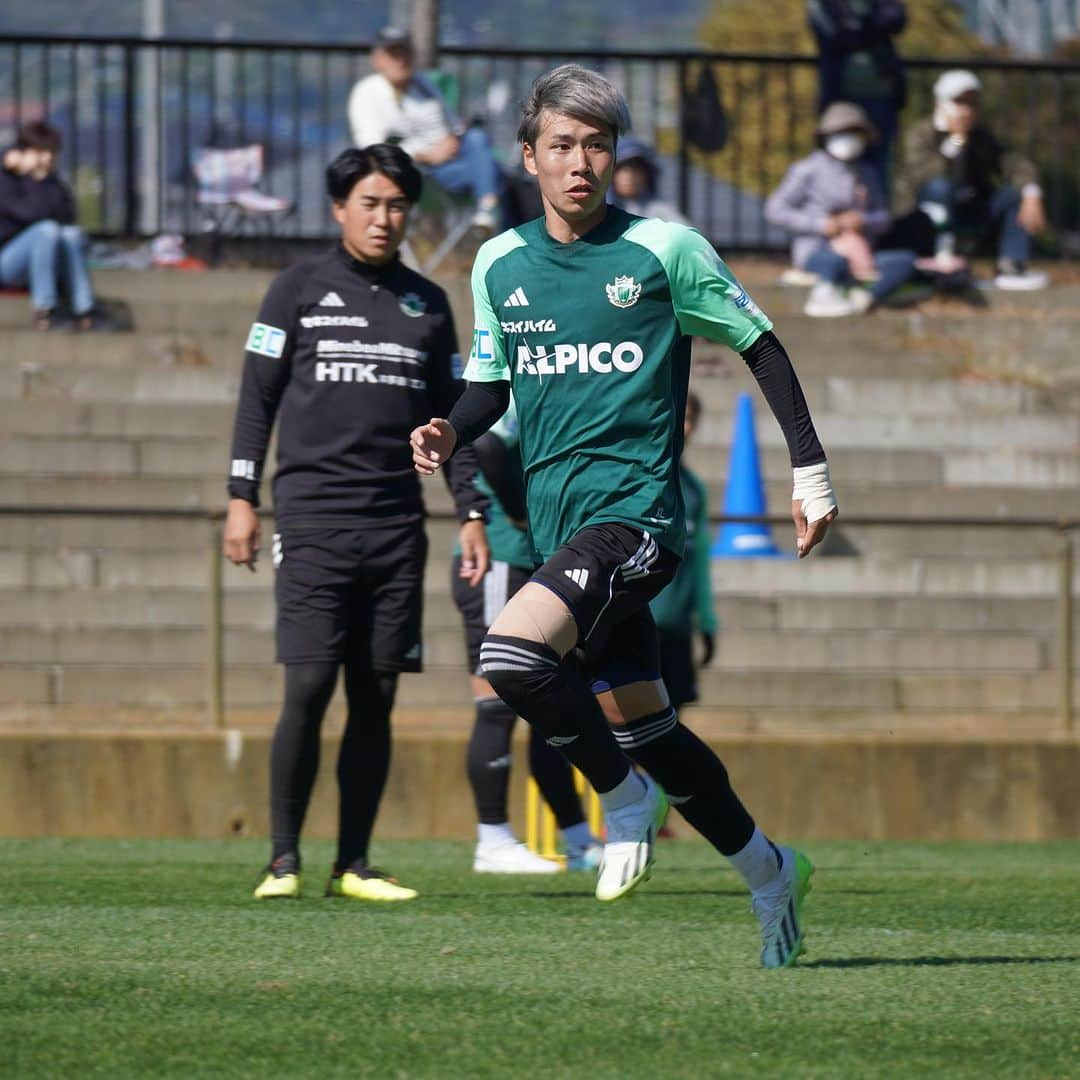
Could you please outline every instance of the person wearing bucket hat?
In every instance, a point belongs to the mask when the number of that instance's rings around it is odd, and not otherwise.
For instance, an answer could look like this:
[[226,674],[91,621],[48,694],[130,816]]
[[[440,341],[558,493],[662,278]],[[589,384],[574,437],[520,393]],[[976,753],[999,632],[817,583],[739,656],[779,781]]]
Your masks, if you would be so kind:
[[625,137],[619,141],[617,148],[617,159],[609,197],[614,204],[635,215],[684,224],[691,224],[674,205],[666,202],[658,196],[660,169],[653,148],[642,140],[632,137]]
[[766,220],[793,233],[792,260],[796,268],[819,276],[807,300],[805,314],[815,317],[837,317],[864,313],[914,276],[915,253],[907,250],[872,251],[874,241],[884,235],[891,225],[891,215],[875,169],[866,158],[879,135],[863,109],[854,103],[836,102],[830,105],[817,123],[818,150],[791,166],[781,184],[765,203]]
[[819,50],[819,111],[823,111],[836,101],[852,102],[862,107],[877,129],[879,139],[866,153],[866,160],[876,170],[882,190],[887,190],[891,150],[898,126],[898,116],[906,101],[906,79],[902,61],[893,40],[906,28],[907,6],[900,0],[807,0],[807,18]]
[[953,70],[943,73],[934,84],[934,113],[913,126],[905,137],[903,158],[896,180],[896,206],[899,214],[918,210],[930,218],[938,229],[939,249],[948,250],[957,234],[973,251],[992,243],[998,259],[995,283],[1001,289],[1028,290],[1044,287],[1047,275],[1029,270],[1032,237],[1044,231],[1046,224],[1042,193],[1034,164],[1003,146],[980,118],[981,80],[970,70]]

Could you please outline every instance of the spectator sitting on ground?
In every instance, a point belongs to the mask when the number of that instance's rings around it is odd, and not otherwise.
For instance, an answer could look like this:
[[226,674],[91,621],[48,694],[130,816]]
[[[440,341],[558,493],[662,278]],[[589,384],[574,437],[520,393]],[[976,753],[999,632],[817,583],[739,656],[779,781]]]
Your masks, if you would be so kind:
[[690,225],[689,221],[671,204],[660,199],[657,194],[660,171],[653,149],[644,141],[631,137],[619,139],[616,152],[617,158],[611,191],[611,202],[630,213],[649,218],[658,218],[666,221]]
[[907,20],[906,5],[900,0],[807,0],[807,18],[819,49],[819,113],[838,101],[852,102],[862,107],[877,130],[879,140],[869,149],[866,160],[876,169],[881,190],[887,191],[890,150],[898,127],[898,115],[906,100],[906,81],[902,62],[893,40],[905,27]]
[[473,225],[488,232],[495,231],[500,225],[499,203],[504,181],[485,131],[474,126],[457,135],[442,97],[430,80],[415,72],[412,44],[406,31],[388,26],[377,34],[370,58],[375,72],[355,84],[348,100],[348,118],[354,144],[359,147],[388,142],[397,144],[442,187],[455,194],[468,194],[477,199]]
[[34,325],[43,331],[61,326],[57,313],[61,286],[65,291],[78,329],[95,329],[102,325],[95,312],[95,299],[86,262],[86,235],[74,224],[75,210],[71,190],[54,173],[61,144],[60,132],[46,122],[38,121],[26,124],[18,134],[16,145],[4,152],[0,181],[0,287],[29,287],[34,313]]
[[863,313],[907,282],[915,273],[915,253],[904,249],[872,251],[873,241],[886,233],[892,220],[874,168],[865,157],[878,136],[861,106],[840,102],[831,104],[820,119],[817,131],[820,147],[808,157],[792,165],[778,189],[766,201],[765,214],[768,221],[793,233],[792,260],[797,269],[818,275],[819,283],[812,287],[804,311],[812,317],[836,317]]
[[979,118],[980,80],[971,71],[957,70],[944,73],[934,85],[935,114],[914,125],[906,135],[903,161],[897,175],[896,198],[897,212],[906,213],[918,206],[937,224],[946,251],[956,230],[974,233],[979,242],[996,238],[998,259],[996,285],[1004,289],[1036,289],[1046,285],[1046,275],[1028,270],[1032,238],[1047,227],[1042,194],[1034,164],[1017,154],[1006,150]]

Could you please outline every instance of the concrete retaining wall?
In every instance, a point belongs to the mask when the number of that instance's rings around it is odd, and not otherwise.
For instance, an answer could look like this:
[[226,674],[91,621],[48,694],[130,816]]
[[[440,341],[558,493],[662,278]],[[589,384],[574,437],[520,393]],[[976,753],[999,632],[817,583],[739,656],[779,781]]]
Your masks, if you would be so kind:
[[[899,739],[881,736],[808,738],[756,736],[710,740],[725,761],[741,794],[770,834],[780,837],[949,840],[1040,840],[1080,836],[1080,740],[1064,738],[980,740]],[[0,836],[203,837],[267,833],[268,735],[208,734],[0,735]],[[464,773],[465,736],[409,733],[397,739],[393,768],[376,833],[385,838],[465,838],[473,836],[472,804]],[[308,829],[310,835],[332,835],[335,827],[334,740],[327,738]],[[523,770],[517,769],[513,799],[514,817],[521,822]],[[687,836],[687,826],[675,815],[676,832]]]

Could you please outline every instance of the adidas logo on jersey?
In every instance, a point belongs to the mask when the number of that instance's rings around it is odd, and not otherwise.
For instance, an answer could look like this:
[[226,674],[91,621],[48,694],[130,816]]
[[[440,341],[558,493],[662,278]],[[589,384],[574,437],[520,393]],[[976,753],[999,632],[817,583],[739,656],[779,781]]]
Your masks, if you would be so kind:
[[322,307],[346,307],[345,303],[336,291],[330,291],[320,300],[317,306]]
[[529,301],[523,289],[519,286],[504,302],[503,307],[522,307],[529,306]]
[[565,570],[564,574],[583,590],[586,588],[589,576],[589,570],[585,568],[580,568],[572,570]]
[[604,342],[593,344],[563,344],[531,347],[527,345],[518,345],[516,373],[542,376],[547,375],[561,375],[575,369],[583,375],[590,372],[610,373],[614,370],[629,374],[640,368],[644,360],[643,350],[637,343],[625,341],[615,344]]

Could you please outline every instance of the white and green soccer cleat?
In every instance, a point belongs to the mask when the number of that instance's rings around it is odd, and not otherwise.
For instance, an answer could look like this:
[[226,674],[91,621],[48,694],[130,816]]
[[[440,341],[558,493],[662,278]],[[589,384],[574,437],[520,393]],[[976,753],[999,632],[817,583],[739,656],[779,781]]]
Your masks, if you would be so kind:
[[655,839],[668,813],[668,802],[663,790],[646,775],[642,774],[641,778],[645,785],[645,792],[639,800],[607,815],[607,834],[599,869],[595,895],[599,901],[612,901],[625,895],[651,876]]
[[763,967],[771,969],[785,968],[793,965],[803,950],[802,905],[811,887],[810,879],[815,870],[807,856],[790,848],[780,846],[778,850],[783,860],[779,873],[772,883],[753,894],[752,907],[762,926],[762,941],[761,960]]

